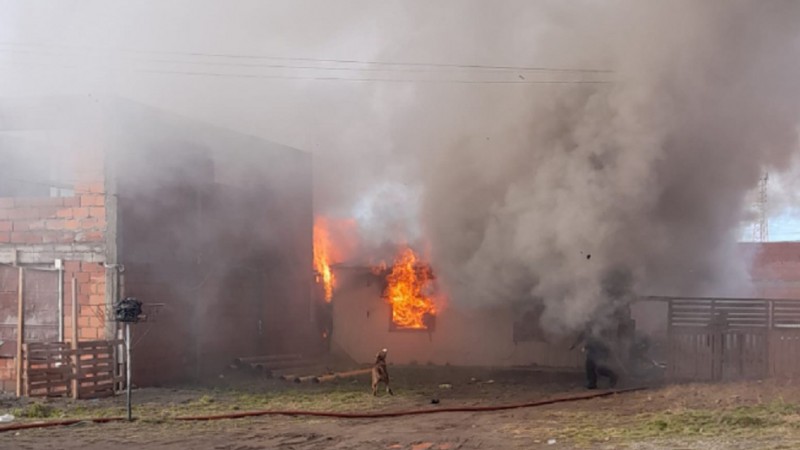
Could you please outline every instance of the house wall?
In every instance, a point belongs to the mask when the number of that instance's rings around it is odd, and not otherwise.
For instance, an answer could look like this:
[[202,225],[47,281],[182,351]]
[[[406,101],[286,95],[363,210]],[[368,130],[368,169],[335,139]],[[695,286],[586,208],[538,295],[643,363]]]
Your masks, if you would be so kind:
[[115,140],[114,168],[118,205],[117,245],[119,262],[123,267],[123,291],[147,304],[163,304],[154,318],[133,327],[136,358],[133,375],[137,385],[162,385],[196,378],[218,376],[239,356],[318,351],[311,337],[312,229],[311,160],[308,154],[286,147],[133,106],[122,112],[119,120],[128,125]]
[[753,285],[752,297],[769,298],[800,299],[800,242],[770,242],[768,243],[755,243],[741,244],[743,252],[752,262],[751,277]]
[[99,101],[70,98],[21,98],[0,100],[0,161],[0,259],[0,340],[5,342],[0,348],[0,380],[3,390],[13,390],[15,362],[9,348],[16,348],[17,308],[17,268],[10,265],[17,264],[25,268],[25,341],[55,340],[57,336],[58,274],[53,271],[56,259],[64,262],[64,312],[65,338],[70,341],[72,334],[71,281],[74,275],[77,285],[78,337],[81,341],[110,337],[107,315],[110,302],[107,279],[112,270],[105,267],[109,225],[115,213],[109,206],[105,172],[105,152],[104,115]]
[[464,310],[445,307],[437,314],[434,332],[411,330],[390,331],[390,306],[382,297],[382,285],[373,277],[365,276],[369,269],[337,269],[335,272],[339,286],[332,299],[333,319],[332,346],[334,351],[342,352],[360,363],[371,363],[379,350],[386,347],[389,351],[389,361],[398,364],[447,364],[465,366],[497,366],[536,365],[554,368],[578,368],[582,360],[580,351],[568,351],[571,342],[548,342],[538,341],[514,342],[514,323],[519,317],[511,308],[500,308]]
[[[53,266],[55,259],[64,261],[64,323],[66,340],[72,339],[72,277],[76,278],[78,309],[78,340],[102,339],[106,337],[106,272],[102,260],[106,227],[105,197],[102,183],[75,184],[75,195],[68,197],[44,198],[0,198],[0,262],[8,264],[16,260],[26,267],[25,311],[26,341],[57,341],[57,273],[37,271],[36,267]],[[4,342],[0,354],[0,390],[13,392],[15,388],[15,352],[17,336],[17,268],[6,266],[0,281],[0,338]],[[48,329],[44,333],[41,327],[46,325]]]

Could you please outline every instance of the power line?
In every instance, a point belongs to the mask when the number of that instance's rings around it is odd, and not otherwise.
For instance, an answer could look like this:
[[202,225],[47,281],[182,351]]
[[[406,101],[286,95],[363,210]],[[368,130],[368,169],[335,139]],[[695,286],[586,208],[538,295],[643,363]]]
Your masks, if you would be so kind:
[[[593,85],[612,84],[616,82],[609,80],[557,80],[553,79],[543,80],[529,80],[522,78],[515,80],[472,80],[462,79],[378,78],[369,78],[363,77],[357,78],[321,76],[254,74],[215,72],[169,70],[149,69],[131,69],[127,70],[109,68],[104,69],[113,72],[129,72],[149,74],[176,75],[221,78],[263,79],[284,80],[331,81],[360,82],[414,83],[429,84],[459,84],[482,85],[523,85],[546,84],[554,85],[563,84],[589,84]],[[5,67],[18,68],[26,65],[30,67],[69,70],[81,70],[81,67],[73,66],[60,66],[37,63],[24,63],[20,64],[10,64]]]
[[[278,64],[272,63],[241,63],[209,61],[195,61],[168,59],[134,58],[138,61],[172,64],[211,66],[234,67],[295,69],[310,70],[333,71],[362,72],[400,72],[423,73],[439,72],[437,68],[427,67],[408,67],[390,68],[368,67],[355,68],[351,67],[327,67],[308,65]],[[0,48],[0,52],[20,53],[36,55],[52,55],[52,53],[45,53],[34,51],[23,51],[12,49],[6,49]],[[505,69],[498,69],[487,67],[483,72],[509,72]],[[466,69],[451,68],[455,70],[468,70]],[[556,71],[556,73],[570,73],[566,72]]]
[[572,68],[561,68],[553,67],[471,64],[435,63],[411,62],[373,61],[368,60],[350,59],[291,57],[268,55],[217,53],[130,49],[128,48],[111,49],[93,46],[82,46],[59,44],[40,44],[28,43],[0,42],[0,45],[23,47],[55,48],[72,49],[82,49],[110,53],[121,52],[139,54],[166,55],[214,58],[264,60],[297,61],[325,63],[374,65],[400,67],[404,66],[415,67],[451,68],[479,70],[526,71],[536,71],[566,73],[574,72],[581,73],[609,74],[614,72],[606,69]]
[[517,80],[475,80],[453,79],[413,79],[391,78],[354,78],[338,77],[271,75],[261,74],[240,74],[208,72],[174,71],[141,69],[132,71],[140,73],[168,74],[192,76],[242,78],[254,78],[296,80],[329,81],[370,82],[411,83],[450,84],[568,84],[610,84],[614,81],[598,80],[527,80],[523,79]]

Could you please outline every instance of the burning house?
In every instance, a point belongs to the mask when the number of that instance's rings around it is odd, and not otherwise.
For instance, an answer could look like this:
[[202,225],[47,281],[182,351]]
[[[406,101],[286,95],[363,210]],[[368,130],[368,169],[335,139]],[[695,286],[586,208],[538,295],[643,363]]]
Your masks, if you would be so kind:
[[418,267],[411,270],[408,265],[411,259],[404,250],[394,265],[383,271],[376,271],[372,268],[337,266],[334,270],[339,286],[334,293],[332,302],[333,320],[332,349],[342,352],[363,364],[373,359],[376,348],[384,347],[389,348],[392,362],[399,364],[425,364],[475,366],[537,365],[554,368],[578,367],[580,354],[565,352],[570,343],[551,341],[542,333],[536,308],[516,310],[512,307],[490,307],[467,309],[448,306],[446,298],[426,295],[424,290],[430,287],[424,274],[429,273],[430,268]]
[[390,350],[390,361],[399,364],[424,364],[478,366],[536,365],[553,368],[573,368],[580,363],[580,353],[564,351],[571,344],[544,334],[540,322],[543,306],[524,303],[502,307],[492,306],[470,309],[451,306],[450,300],[438,285],[435,272],[423,255],[406,246],[397,247],[393,258],[364,265],[355,265],[348,262],[358,245],[346,241],[356,240],[356,225],[349,222],[344,225],[319,217],[315,226],[315,266],[320,295],[328,299],[331,318],[330,347],[332,352],[342,354],[360,363],[370,363],[374,358],[376,349],[385,347]]
[[[370,363],[377,348],[390,348],[392,362],[399,364],[424,364],[472,366],[534,366],[552,369],[576,369],[582,365],[583,356],[577,349],[569,350],[575,336],[553,336],[545,332],[543,322],[544,303],[524,302],[502,306],[467,308],[452,306],[446,295],[437,289],[434,270],[409,248],[401,247],[394,261],[366,266],[322,264],[331,275],[319,280],[331,295],[332,325],[332,349],[362,363]],[[742,259],[751,263],[751,290],[720,297],[643,297],[632,303],[626,311],[631,315],[620,323],[620,333],[629,333],[631,351],[648,351],[649,355],[635,356],[671,362],[670,375],[678,379],[715,379],[773,375],[786,376],[797,372],[797,366],[789,363],[775,347],[793,344],[798,322],[796,280],[800,273],[797,266],[800,256],[797,243],[740,244]],[[721,313],[729,317],[722,329],[716,320]],[[688,360],[702,363],[698,366],[687,367]],[[328,236],[323,229],[317,236]],[[768,364],[765,354],[772,354]]]
[[[0,105],[2,133],[0,144],[0,270],[0,381],[4,390],[13,390],[21,340],[27,342],[111,339],[119,335],[109,311],[115,302],[128,295],[143,300],[148,320],[134,327],[133,340],[137,361],[133,374],[138,385],[149,385],[218,373],[234,356],[314,349],[320,344],[311,306],[312,228],[311,157],[304,152],[179,117],[151,108],[118,99],[54,99],[6,102]],[[72,314],[73,278],[76,316]]]

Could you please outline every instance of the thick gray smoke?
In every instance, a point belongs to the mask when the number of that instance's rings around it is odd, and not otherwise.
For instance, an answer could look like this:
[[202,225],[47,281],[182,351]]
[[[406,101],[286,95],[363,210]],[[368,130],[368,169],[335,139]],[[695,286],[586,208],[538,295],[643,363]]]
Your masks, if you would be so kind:
[[545,52],[569,65],[599,64],[614,70],[614,85],[543,90],[524,100],[529,108],[523,121],[513,120],[499,143],[477,136],[443,150],[427,175],[423,218],[434,253],[434,262],[456,300],[473,304],[541,297],[546,301],[545,323],[556,329],[576,327],[605,304],[631,293],[715,295],[745,292],[746,268],[735,247],[745,197],[764,169],[785,170],[797,148],[797,126],[800,120],[800,92],[795,85],[800,76],[800,2],[656,2],[622,1],[592,10],[560,11],[561,22],[547,33]]
[[[547,305],[545,321],[555,331],[574,328],[612,300],[623,300],[632,294],[720,294],[741,292],[746,268],[735,247],[746,200],[764,169],[776,174],[789,169],[797,147],[800,92],[795,85],[800,76],[800,3],[794,1],[696,0],[543,1],[337,2],[302,0],[279,2],[241,1],[236,9],[220,2],[185,1],[11,3],[0,29],[4,95],[101,94],[123,96],[173,112],[314,153],[316,214],[360,218],[366,241],[417,239],[427,248],[452,305],[489,305],[543,298]],[[389,66],[225,57],[212,55],[258,55],[347,60],[607,69],[605,74],[485,70],[432,66]],[[490,84],[449,82],[489,80],[610,80],[602,84]],[[389,79],[393,82],[341,81],[336,78]],[[336,70],[302,69],[295,66],[325,66]]]

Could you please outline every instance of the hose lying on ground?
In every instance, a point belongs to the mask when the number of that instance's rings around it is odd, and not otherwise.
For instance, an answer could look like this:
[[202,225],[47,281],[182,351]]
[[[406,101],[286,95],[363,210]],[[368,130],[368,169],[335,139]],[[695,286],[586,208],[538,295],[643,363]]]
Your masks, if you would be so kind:
[[[646,388],[628,388],[628,389],[604,391],[578,395],[556,397],[544,400],[522,403],[502,405],[454,407],[382,412],[352,413],[329,412],[319,411],[273,410],[253,411],[215,415],[175,417],[170,420],[178,421],[204,421],[266,416],[302,416],[353,419],[385,418],[453,412],[488,412],[535,407],[553,404],[578,401],[610,396],[618,394],[639,391]],[[0,427],[0,432],[37,428],[73,425],[82,422],[105,423],[109,422],[124,421],[122,417],[106,418],[79,419],[45,422],[24,423],[8,425]]]

